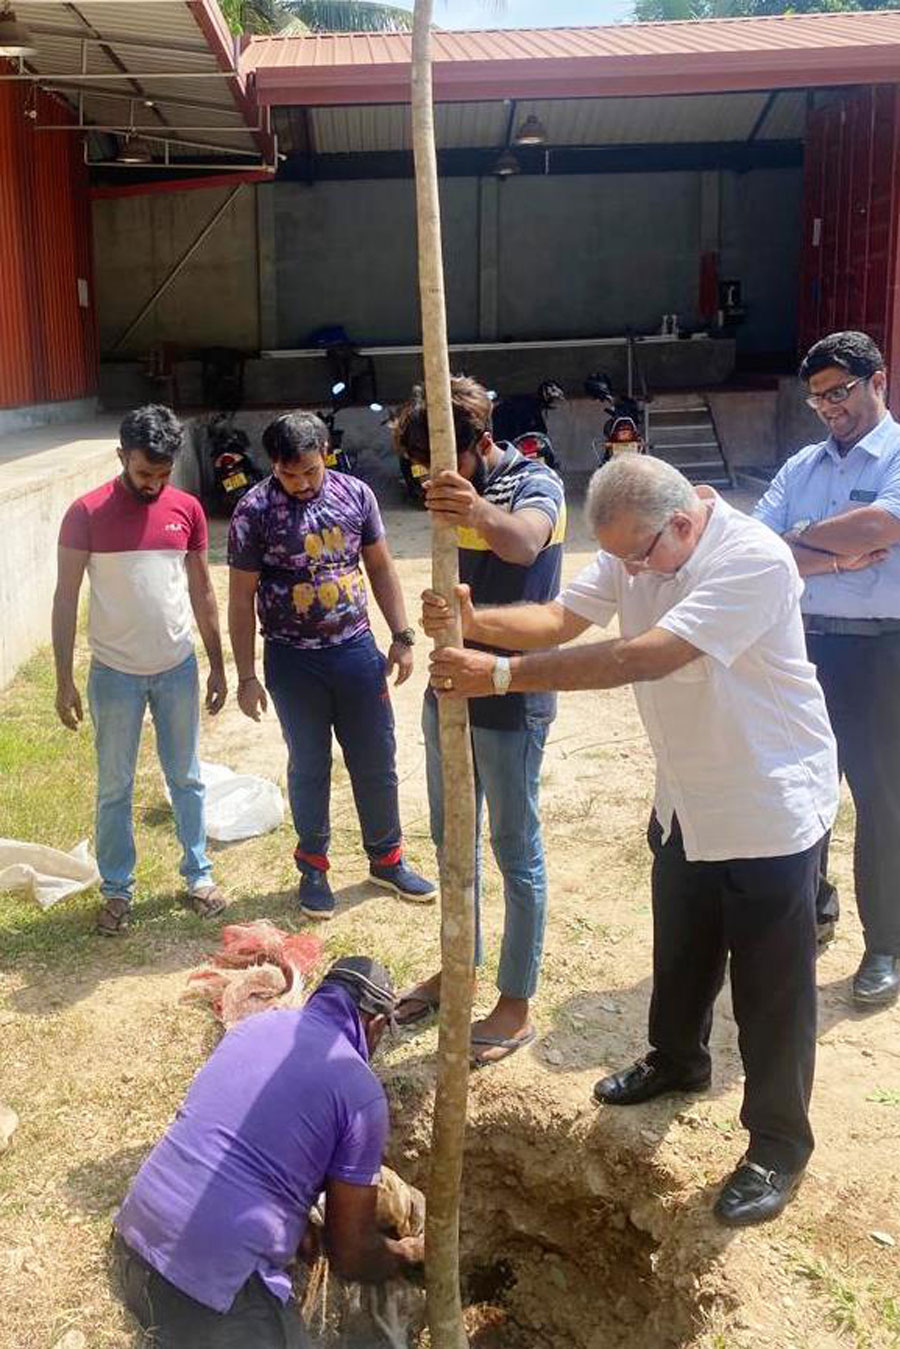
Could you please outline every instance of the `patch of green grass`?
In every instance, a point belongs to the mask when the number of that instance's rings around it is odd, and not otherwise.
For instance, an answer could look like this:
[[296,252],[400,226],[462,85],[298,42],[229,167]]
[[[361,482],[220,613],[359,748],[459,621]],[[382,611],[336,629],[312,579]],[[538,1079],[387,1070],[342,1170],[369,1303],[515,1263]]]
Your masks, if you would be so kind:
[[857,1349],[900,1349],[900,1298],[881,1294],[872,1280],[852,1280],[844,1270],[839,1274],[818,1257],[798,1262],[796,1266],[799,1273],[812,1284],[816,1292],[827,1305],[827,1323]]
[[866,1349],[870,1342],[870,1335],[864,1322],[862,1305],[859,1293],[846,1279],[839,1276],[818,1258],[799,1263],[798,1272],[812,1284],[828,1305],[828,1320],[832,1328],[843,1334],[854,1337],[858,1349]]
[[867,1102],[891,1106],[900,1106],[900,1090],[877,1087],[869,1094],[865,1098]]
[[[54,709],[55,678],[51,653],[45,649],[30,660],[0,697],[0,818],[4,837],[42,843],[67,851],[94,834],[95,766],[92,730],[88,716],[85,691],[87,664],[83,654],[76,664],[76,679],[85,705],[85,723],[74,733],[60,725]],[[112,968],[131,963],[144,964],[157,954],[161,939],[197,938],[209,931],[202,921],[182,907],[178,847],[170,809],[165,800],[152,729],[146,725],[136,773],[134,821],[137,851],[135,927],[125,943],[105,942],[104,953]],[[99,942],[93,930],[99,894],[94,888],[45,911],[22,893],[0,892],[0,949],[8,969],[26,962],[44,968],[61,964],[73,973],[96,957]],[[251,848],[241,856],[241,868],[258,866],[260,852]],[[220,853],[213,863],[222,869]]]

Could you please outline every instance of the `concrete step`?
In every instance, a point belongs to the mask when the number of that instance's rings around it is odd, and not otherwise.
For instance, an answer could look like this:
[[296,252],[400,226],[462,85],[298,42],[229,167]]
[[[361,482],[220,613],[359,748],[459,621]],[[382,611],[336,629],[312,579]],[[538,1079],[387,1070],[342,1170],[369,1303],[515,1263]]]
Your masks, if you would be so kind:
[[708,449],[711,453],[715,460],[719,458],[719,440],[660,440],[660,433],[656,430],[652,430],[653,444],[662,449]]

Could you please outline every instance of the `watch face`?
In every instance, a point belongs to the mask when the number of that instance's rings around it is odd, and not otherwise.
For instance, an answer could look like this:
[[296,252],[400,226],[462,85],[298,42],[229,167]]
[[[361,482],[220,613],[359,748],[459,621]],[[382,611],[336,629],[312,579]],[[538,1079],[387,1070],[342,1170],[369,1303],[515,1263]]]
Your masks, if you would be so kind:
[[801,533],[810,527],[812,523],[812,519],[804,518],[795,522],[792,527],[791,532],[796,533]]

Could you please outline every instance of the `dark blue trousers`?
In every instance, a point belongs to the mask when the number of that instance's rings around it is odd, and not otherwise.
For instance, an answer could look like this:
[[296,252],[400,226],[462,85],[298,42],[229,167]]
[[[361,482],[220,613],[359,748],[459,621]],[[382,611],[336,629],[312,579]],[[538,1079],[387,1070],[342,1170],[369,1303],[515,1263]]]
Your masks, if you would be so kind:
[[370,632],[337,646],[307,650],[272,641],[265,642],[264,661],[265,683],[275,706],[289,754],[288,775],[289,800],[298,837],[297,865],[326,869],[330,837],[330,803],[332,729],[340,746],[351,781],[364,847],[371,860],[385,862],[398,861],[401,842],[393,710],[385,676],[385,661]]

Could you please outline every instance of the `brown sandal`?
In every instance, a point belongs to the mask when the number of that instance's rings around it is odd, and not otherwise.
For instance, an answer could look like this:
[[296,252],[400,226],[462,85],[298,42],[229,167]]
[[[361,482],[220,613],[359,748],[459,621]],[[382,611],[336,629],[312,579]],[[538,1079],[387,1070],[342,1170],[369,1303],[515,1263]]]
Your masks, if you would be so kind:
[[105,899],[98,913],[96,923],[96,930],[98,934],[108,937],[113,937],[123,934],[130,927],[131,903],[129,899],[123,896],[110,896]]
[[217,885],[213,884],[198,891],[190,892],[187,898],[187,907],[194,913],[203,918],[213,918],[225,910],[228,902],[224,894]]

